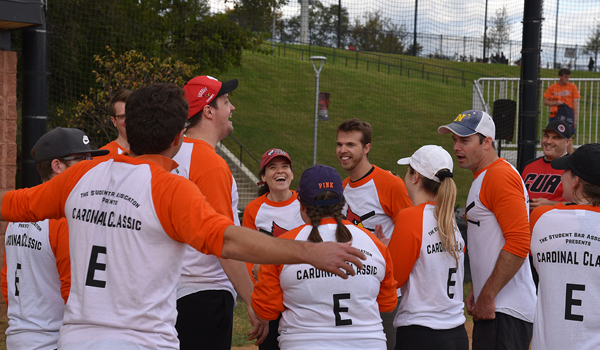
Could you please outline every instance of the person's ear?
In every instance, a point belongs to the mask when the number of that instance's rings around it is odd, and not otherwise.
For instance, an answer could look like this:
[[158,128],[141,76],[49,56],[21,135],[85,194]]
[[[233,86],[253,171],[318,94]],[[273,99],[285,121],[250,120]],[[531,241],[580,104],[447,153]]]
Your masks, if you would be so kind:
[[58,159],[53,159],[51,163],[51,167],[54,173],[57,174],[61,173],[62,171],[66,169],[65,164],[63,163]]
[[365,154],[365,155],[369,153],[371,147],[371,143],[367,143],[364,147],[363,153]]

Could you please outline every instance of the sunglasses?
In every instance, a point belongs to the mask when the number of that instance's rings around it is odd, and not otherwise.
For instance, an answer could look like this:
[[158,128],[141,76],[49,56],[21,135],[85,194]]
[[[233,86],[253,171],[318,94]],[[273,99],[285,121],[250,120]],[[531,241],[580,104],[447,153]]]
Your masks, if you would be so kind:
[[66,157],[60,159],[63,161],[82,160],[92,160],[92,157],[90,156],[69,156],[71,157]]

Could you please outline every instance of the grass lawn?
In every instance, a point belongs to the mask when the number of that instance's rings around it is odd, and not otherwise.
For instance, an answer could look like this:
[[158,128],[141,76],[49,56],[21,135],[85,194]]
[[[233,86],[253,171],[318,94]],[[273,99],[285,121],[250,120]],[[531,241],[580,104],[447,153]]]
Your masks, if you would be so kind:
[[[342,121],[354,117],[370,122],[373,128],[372,148],[369,156],[370,162],[404,177],[406,167],[395,164],[398,159],[410,155],[421,146],[427,144],[439,144],[453,155],[451,137],[437,134],[437,128],[452,121],[458,113],[472,108],[472,80],[463,86],[457,83],[444,84],[439,77],[422,79],[420,74],[406,75],[406,67],[412,65],[416,68],[425,66],[427,70],[444,69],[447,74],[460,74],[456,72],[448,73],[449,68],[462,69],[473,80],[481,76],[496,76],[519,77],[521,67],[513,66],[449,61],[398,55],[376,55],[368,53],[358,53],[360,60],[368,59],[374,61],[367,72],[365,62],[360,61],[357,67],[351,60],[356,58],[357,52],[338,50],[333,60],[333,48],[312,48],[311,55],[325,55],[329,57],[320,74],[320,91],[331,93],[329,108],[330,121],[319,121],[317,128],[317,162],[335,167],[344,178],[347,174],[341,169],[335,156],[335,130]],[[231,100],[236,109],[231,120],[235,128],[233,134],[257,159],[269,148],[277,147],[285,150],[292,156],[296,178],[291,187],[295,188],[302,171],[311,165],[313,160],[315,97],[315,72],[306,50],[303,60],[300,51],[290,49],[289,44],[284,58],[282,48],[276,48],[274,56],[244,52],[242,67],[232,69],[218,78],[222,80],[237,78],[240,83],[238,89],[231,94]],[[458,189],[457,205],[464,206],[473,175],[470,171],[458,168],[455,161],[455,179]],[[242,160],[253,173],[258,173],[258,164],[245,154]],[[223,142],[238,157],[241,149],[230,137]],[[387,63],[397,65],[403,59],[403,73],[383,67]],[[596,73],[574,71],[572,77],[600,76]],[[541,69],[541,77],[557,76],[557,71]]]

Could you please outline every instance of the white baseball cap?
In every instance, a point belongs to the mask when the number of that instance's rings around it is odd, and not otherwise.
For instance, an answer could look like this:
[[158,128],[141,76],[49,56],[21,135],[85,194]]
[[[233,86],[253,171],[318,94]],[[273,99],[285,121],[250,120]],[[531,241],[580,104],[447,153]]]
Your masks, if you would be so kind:
[[467,137],[479,133],[487,137],[495,138],[495,124],[491,116],[485,112],[477,110],[469,110],[459,114],[452,123],[438,127],[438,134],[446,134],[451,132],[462,137]]
[[410,165],[415,171],[429,179],[439,182],[442,182],[436,175],[441,169],[448,169],[452,174],[453,168],[453,161],[451,156],[445,149],[440,146],[434,145],[427,145],[420,148],[410,157],[400,159],[397,163],[401,165]]

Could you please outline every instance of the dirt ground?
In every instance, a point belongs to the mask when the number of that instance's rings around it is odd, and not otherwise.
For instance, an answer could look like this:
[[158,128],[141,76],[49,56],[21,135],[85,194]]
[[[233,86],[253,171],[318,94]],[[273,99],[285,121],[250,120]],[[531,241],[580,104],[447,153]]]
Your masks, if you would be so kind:
[[[465,323],[465,327],[467,331],[467,333],[469,337],[469,343],[471,344],[472,333],[473,325],[472,321],[468,321]],[[257,350],[258,348],[257,346],[251,345],[246,345],[248,346],[238,347],[233,347],[232,350]]]

